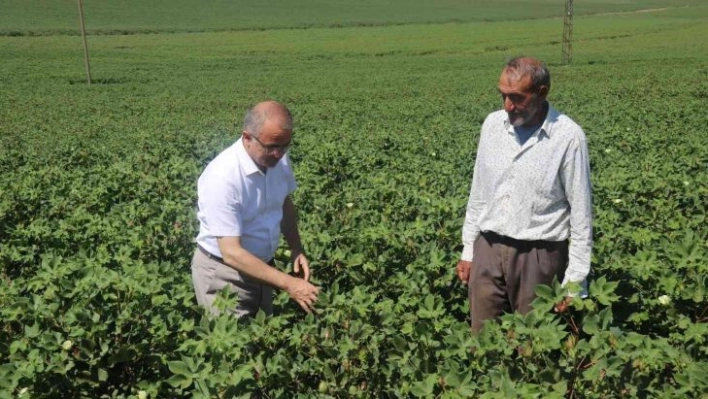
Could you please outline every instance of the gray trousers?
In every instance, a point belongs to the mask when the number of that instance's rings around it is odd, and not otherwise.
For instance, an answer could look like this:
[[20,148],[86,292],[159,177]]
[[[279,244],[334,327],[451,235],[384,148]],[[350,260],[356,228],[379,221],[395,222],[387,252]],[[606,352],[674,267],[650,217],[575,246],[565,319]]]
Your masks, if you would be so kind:
[[485,321],[497,318],[506,312],[515,312],[526,313],[531,310],[531,303],[535,297],[534,288],[540,284],[550,285],[555,277],[562,282],[568,262],[568,241],[525,241],[517,240],[490,232],[484,232],[479,235],[474,244],[474,258],[468,284],[468,292],[472,330],[476,332],[481,330]]
[[197,247],[192,260],[192,277],[196,296],[198,304],[204,307],[213,314],[219,314],[219,310],[213,306],[218,293],[225,288],[238,296],[238,303],[235,309],[226,311],[238,317],[253,316],[261,309],[268,315],[272,314],[273,309],[273,288],[270,286],[250,277],[240,273],[231,267],[207,256]]

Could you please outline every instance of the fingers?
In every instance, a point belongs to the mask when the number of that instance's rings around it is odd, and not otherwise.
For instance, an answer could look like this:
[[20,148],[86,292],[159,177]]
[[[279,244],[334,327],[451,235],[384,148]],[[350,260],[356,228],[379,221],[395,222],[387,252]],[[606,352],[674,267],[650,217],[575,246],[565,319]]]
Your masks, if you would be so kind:
[[310,275],[309,262],[305,256],[301,256],[299,257],[300,269],[301,269],[303,274],[303,278],[305,281],[309,281]]
[[460,268],[458,268],[457,271],[457,275],[461,282],[466,285],[468,283],[469,275],[469,270],[464,270]]
[[302,277],[305,281],[309,281],[310,275],[309,261],[305,256],[301,254],[296,257],[293,262],[293,270],[296,275],[300,275],[301,270],[303,272]]
[[289,295],[296,301],[305,312],[310,313],[314,310],[314,305],[317,301],[319,292],[319,288],[299,278],[293,278],[293,284],[288,291]]
[[456,267],[457,276],[463,284],[467,285],[469,278],[470,274],[471,262],[459,261]]
[[317,301],[317,297],[315,296],[311,296],[309,297],[301,298],[296,300],[296,301],[307,314],[311,313],[315,310],[314,305]]
[[312,304],[308,304],[308,303],[302,300],[298,300],[296,301],[300,306],[306,313],[311,314],[314,309],[312,306]]
[[314,295],[307,296],[296,300],[301,307],[305,312],[309,314],[315,310],[314,306],[317,301],[317,296],[313,294]]
[[573,299],[571,297],[567,297],[559,303],[554,306],[554,310],[558,313],[565,313],[568,309],[569,304],[571,303]]

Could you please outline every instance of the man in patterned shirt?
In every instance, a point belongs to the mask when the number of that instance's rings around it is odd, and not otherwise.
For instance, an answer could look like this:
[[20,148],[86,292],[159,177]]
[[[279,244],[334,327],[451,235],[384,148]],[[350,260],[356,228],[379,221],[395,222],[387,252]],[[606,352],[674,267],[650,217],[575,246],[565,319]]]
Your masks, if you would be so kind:
[[[580,127],[568,117],[554,109],[546,100],[550,87],[550,75],[545,65],[534,58],[518,57],[508,62],[502,71],[498,86],[505,108],[488,115],[482,127],[462,236],[464,248],[456,269],[458,277],[468,286],[472,331],[480,331],[484,321],[496,318],[505,312],[528,312],[535,296],[534,289],[539,284],[550,285],[555,277],[564,285],[570,282],[580,284],[584,295],[590,264],[592,241],[592,213],[589,159],[585,135]],[[556,311],[565,311],[569,298],[556,306]]]

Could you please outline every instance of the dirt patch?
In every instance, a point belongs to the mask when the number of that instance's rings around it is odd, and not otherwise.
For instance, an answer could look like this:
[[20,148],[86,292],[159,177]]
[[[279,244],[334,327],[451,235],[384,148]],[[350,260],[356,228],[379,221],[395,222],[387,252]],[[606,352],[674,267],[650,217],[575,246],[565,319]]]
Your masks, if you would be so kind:
[[601,16],[610,15],[633,14],[646,13],[655,12],[659,12],[668,10],[669,8],[665,7],[663,8],[657,8],[645,9],[630,11],[626,11],[612,12],[604,13],[592,14],[595,15]]

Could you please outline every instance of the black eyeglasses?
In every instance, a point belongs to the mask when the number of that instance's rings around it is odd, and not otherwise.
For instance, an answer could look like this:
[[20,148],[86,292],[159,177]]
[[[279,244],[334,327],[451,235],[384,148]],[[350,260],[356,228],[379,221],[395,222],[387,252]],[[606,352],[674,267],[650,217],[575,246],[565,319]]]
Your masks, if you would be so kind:
[[284,153],[288,150],[292,143],[292,141],[288,142],[287,144],[281,145],[267,145],[262,143],[256,136],[249,134],[249,136],[257,141],[258,143],[264,150],[267,154],[272,154],[278,152]]

